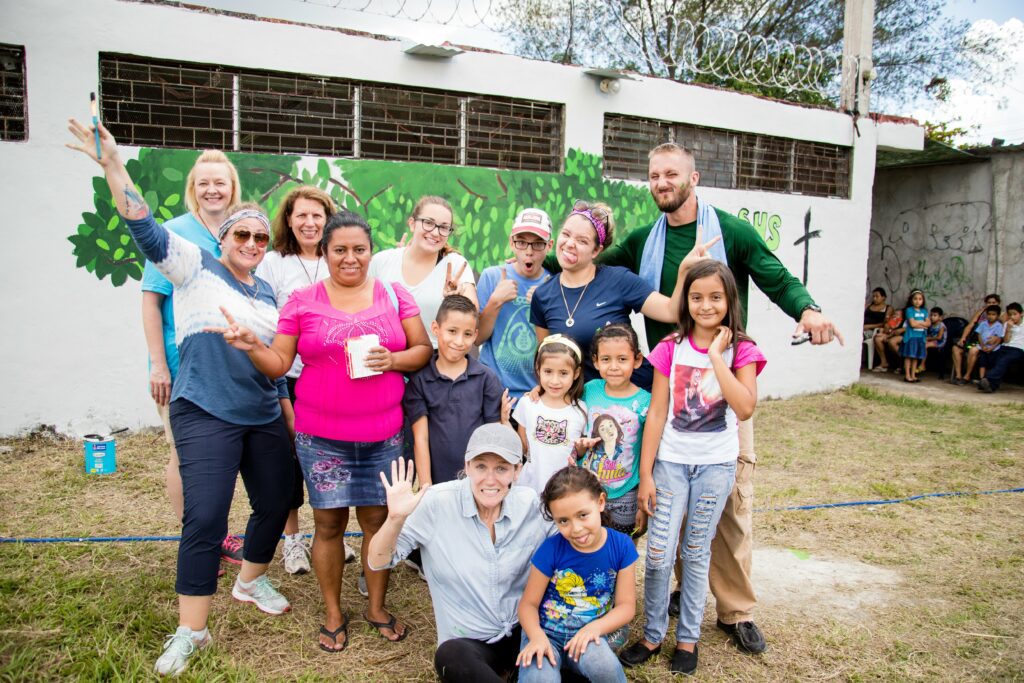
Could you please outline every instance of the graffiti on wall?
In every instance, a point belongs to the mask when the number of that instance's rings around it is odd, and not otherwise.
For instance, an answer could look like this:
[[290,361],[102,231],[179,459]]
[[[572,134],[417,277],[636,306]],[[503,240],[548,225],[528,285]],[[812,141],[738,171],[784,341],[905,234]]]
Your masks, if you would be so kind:
[[871,240],[869,270],[873,280],[870,286],[883,286],[889,291],[894,305],[901,302],[913,288],[922,290],[930,304],[938,303],[958,312],[972,310],[984,294],[989,261],[998,259],[999,244],[990,245],[991,203],[983,201],[941,202],[899,211],[885,228],[871,230]]
[[[575,200],[600,201],[612,206],[621,236],[638,226],[653,222],[659,213],[646,188],[603,178],[601,156],[570,149],[562,173],[539,173],[418,163],[346,159],[313,159],[292,155],[228,153],[239,172],[243,201],[256,201],[272,216],[288,191],[300,184],[314,185],[328,192],[339,206],[365,215],[373,231],[376,249],[394,247],[406,230],[406,220],[419,196],[434,194],[447,197],[454,207],[456,227],[450,242],[463,253],[477,273],[509,256],[507,232],[517,212],[528,205],[545,209],[556,223],[570,212]],[[119,287],[129,279],[140,280],[144,262],[116,210],[104,178],[93,177],[94,210],[82,214],[82,222],[70,239],[77,266]],[[183,184],[199,152],[190,150],[144,148],[125,166],[159,223],[186,212]],[[738,215],[752,224],[773,251],[780,245],[783,220],[779,215],[743,208]]]

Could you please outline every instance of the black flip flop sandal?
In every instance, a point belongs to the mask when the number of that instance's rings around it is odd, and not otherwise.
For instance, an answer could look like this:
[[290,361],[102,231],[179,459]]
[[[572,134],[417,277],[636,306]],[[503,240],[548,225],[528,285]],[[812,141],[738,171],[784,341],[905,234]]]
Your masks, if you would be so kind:
[[321,650],[329,653],[336,654],[344,651],[347,647],[349,643],[348,633],[349,619],[345,615],[344,622],[336,630],[332,631],[328,630],[325,626],[321,626],[319,630],[319,634],[330,638],[337,644],[337,637],[340,633],[345,635],[345,639],[344,643],[340,649],[329,648],[318,640],[318,645]]
[[395,627],[397,624],[397,617],[391,613],[389,621],[385,622],[376,622],[370,619],[366,613],[364,613],[364,619],[372,626],[377,629],[380,636],[387,641],[395,643],[403,641],[408,635],[411,629],[407,624],[405,630],[395,639],[387,638],[380,630],[387,628],[397,635],[399,635]]

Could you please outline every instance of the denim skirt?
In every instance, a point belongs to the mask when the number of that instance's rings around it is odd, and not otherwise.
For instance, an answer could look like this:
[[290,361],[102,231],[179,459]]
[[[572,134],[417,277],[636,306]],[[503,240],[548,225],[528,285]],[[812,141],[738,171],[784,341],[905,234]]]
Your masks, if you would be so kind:
[[381,506],[386,504],[386,494],[379,475],[384,471],[390,476],[391,462],[403,455],[403,433],[401,429],[396,435],[383,441],[373,442],[355,442],[334,440],[297,432],[295,442],[297,455],[306,484],[310,506],[315,509],[331,509],[355,506]]

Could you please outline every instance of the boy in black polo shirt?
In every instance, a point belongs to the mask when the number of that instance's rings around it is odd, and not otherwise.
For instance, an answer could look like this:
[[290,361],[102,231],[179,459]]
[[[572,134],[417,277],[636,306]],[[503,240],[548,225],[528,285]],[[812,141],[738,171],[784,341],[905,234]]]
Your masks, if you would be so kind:
[[478,361],[468,355],[475,343],[478,331],[479,312],[472,301],[462,295],[451,295],[442,301],[431,330],[438,340],[438,348],[428,364],[411,377],[405,389],[403,406],[413,431],[415,465],[421,486],[454,480],[464,467],[464,454],[470,435],[481,424],[502,421],[503,388],[496,374]]

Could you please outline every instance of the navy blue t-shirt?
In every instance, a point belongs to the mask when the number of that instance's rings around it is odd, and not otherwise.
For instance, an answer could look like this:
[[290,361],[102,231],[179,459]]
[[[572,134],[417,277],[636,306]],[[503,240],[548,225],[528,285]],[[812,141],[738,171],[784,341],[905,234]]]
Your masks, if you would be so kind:
[[559,532],[549,537],[539,546],[532,559],[533,566],[550,579],[540,606],[540,624],[546,634],[562,637],[571,637],[585,625],[605,615],[613,606],[618,571],[629,567],[637,561],[638,553],[627,535],[608,528],[606,541],[600,549],[589,553],[578,552]]
[[[625,268],[616,266],[598,266],[593,280],[585,287],[560,287],[560,276],[552,278],[536,289],[532,298],[530,320],[533,325],[546,329],[552,334],[562,334],[574,340],[582,349],[585,382],[600,377],[592,362],[590,345],[596,331],[609,323],[630,323],[629,314],[640,310],[654,289],[637,275]],[[632,375],[632,382],[643,389],[650,390],[653,378],[653,370],[645,358],[642,366]],[[571,328],[566,325],[568,314],[575,307],[574,324]]]

